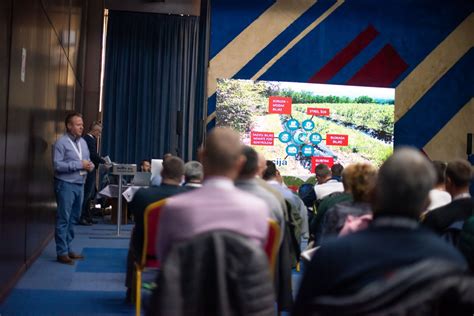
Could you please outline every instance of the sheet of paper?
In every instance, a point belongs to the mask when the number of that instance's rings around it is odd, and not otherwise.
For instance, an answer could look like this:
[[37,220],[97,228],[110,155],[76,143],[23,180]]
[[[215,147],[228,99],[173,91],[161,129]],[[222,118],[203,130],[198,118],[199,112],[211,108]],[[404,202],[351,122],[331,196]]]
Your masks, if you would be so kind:
[[124,198],[125,198],[127,202],[131,202],[135,194],[140,188],[145,188],[142,186],[132,186],[128,188],[122,193],[122,194]]

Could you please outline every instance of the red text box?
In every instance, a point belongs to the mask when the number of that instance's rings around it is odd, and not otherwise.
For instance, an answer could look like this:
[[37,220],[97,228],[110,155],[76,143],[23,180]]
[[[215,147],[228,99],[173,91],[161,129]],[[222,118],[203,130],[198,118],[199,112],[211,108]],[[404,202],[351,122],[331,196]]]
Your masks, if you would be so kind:
[[321,164],[325,164],[326,165],[330,168],[334,165],[334,158],[332,157],[318,157],[314,156],[312,157],[311,166],[311,172],[314,173],[315,173],[315,169],[317,165]]
[[270,113],[281,114],[286,114],[291,115],[292,109],[292,101],[291,97],[285,97],[271,96],[269,99],[269,108],[268,112]]
[[252,131],[251,134],[251,145],[266,146],[273,146],[274,144],[274,133],[270,132],[256,132]]
[[348,135],[332,134],[327,134],[326,137],[326,145],[341,146],[348,146]]
[[330,109],[328,108],[307,108],[307,113],[308,115],[319,116],[330,116]]

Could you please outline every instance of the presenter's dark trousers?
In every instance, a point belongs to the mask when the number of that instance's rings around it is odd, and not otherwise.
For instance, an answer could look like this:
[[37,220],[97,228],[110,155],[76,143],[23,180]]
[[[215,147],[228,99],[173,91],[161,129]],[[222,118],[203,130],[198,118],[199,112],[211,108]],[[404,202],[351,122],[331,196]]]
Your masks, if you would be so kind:
[[85,220],[87,221],[92,220],[92,216],[90,206],[90,202],[93,198],[95,195],[96,191],[95,184],[96,174],[95,170],[93,171],[88,173],[86,179],[86,181],[84,187],[84,197],[83,201],[82,206],[81,220]]

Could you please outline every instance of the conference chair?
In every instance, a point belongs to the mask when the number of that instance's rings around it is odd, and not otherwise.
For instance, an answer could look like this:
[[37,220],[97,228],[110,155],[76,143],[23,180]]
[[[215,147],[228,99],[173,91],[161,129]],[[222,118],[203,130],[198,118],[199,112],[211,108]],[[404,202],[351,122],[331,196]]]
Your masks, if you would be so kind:
[[153,290],[151,298],[147,307],[147,315],[190,316],[194,315],[217,316],[229,315],[252,316],[275,316],[275,292],[270,273],[267,256],[261,247],[256,244],[247,237],[229,230],[212,230],[174,244],[167,254],[166,260],[162,263],[157,279],[158,286]]
[[142,253],[139,262],[135,262],[135,299],[136,315],[141,316],[141,299],[142,277],[143,271],[146,269],[160,269],[160,263],[157,258],[156,249],[156,237],[158,232],[159,220],[162,209],[166,202],[166,198],[151,204],[145,209],[144,220],[144,241]]
[[269,261],[271,275],[274,276],[276,260],[278,253],[280,241],[280,228],[278,224],[275,220],[269,220],[269,227],[267,240],[264,249]]

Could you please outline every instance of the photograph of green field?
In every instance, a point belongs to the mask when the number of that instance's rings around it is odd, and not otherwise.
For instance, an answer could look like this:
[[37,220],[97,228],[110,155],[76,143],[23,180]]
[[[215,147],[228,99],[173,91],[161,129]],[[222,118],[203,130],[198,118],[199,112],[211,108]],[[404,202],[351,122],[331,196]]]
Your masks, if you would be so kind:
[[[379,167],[393,152],[394,109],[394,89],[295,83],[224,79],[218,81],[216,115],[216,126],[228,126],[239,132],[244,143],[252,146],[259,152],[264,154],[266,158],[275,162],[283,175],[307,178],[312,175],[312,171],[319,158],[331,159],[333,163],[349,164],[355,162],[369,162]],[[344,140],[340,142],[332,142],[334,137]],[[273,133],[273,141],[269,139]],[[263,142],[263,136],[267,137]]]

